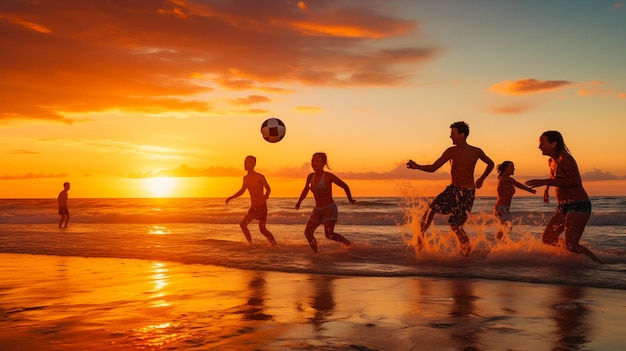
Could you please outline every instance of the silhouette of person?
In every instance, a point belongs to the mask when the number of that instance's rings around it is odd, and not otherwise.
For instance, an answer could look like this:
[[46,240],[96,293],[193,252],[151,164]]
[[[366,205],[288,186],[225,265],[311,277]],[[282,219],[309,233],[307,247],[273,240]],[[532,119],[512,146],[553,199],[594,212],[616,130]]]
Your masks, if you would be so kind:
[[351,242],[340,234],[334,232],[334,228],[336,224],[338,216],[338,211],[337,206],[332,197],[332,185],[333,183],[342,188],[345,192],[348,199],[351,203],[356,205],[357,201],[353,199],[348,185],[338,177],[332,173],[324,171],[324,167],[328,167],[327,156],[324,152],[319,152],[312,155],[311,164],[314,172],[308,175],[304,188],[295,206],[296,210],[300,208],[301,203],[307,195],[309,190],[313,193],[315,201],[315,206],[311,214],[305,229],[305,235],[310,246],[316,254],[319,254],[316,238],[314,236],[314,232],[320,224],[324,223],[324,230],[326,238],[339,242],[347,246],[351,246]]
[[540,136],[539,147],[543,155],[549,156],[550,179],[536,179],[528,180],[525,184],[531,187],[546,186],[551,186],[555,188],[555,194],[558,204],[555,212],[542,234],[542,242],[549,245],[557,245],[560,234],[565,232],[565,245],[568,250],[574,253],[581,253],[586,255],[596,262],[603,263],[600,259],[593,254],[589,249],[579,244],[582,234],[591,215],[592,206],[588,195],[582,185],[582,179],[576,162],[566,146],[562,134],[557,131],[546,131]]
[[70,215],[68,207],[68,192],[70,189],[70,183],[66,181],[63,185],[64,189],[60,192],[57,198],[58,204],[58,212],[60,216],[59,228],[68,226]]
[[[454,146],[448,148],[443,153],[432,165],[421,165],[412,160],[407,161],[407,168],[430,172],[434,172],[443,166],[446,162],[450,162],[451,172],[451,184],[431,202],[421,221],[421,232],[418,238],[418,251],[423,245],[423,236],[431,224],[435,214],[440,213],[446,215],[450,214],[448,221],[453,231],[457,236],[461,254],[468,257],[471,252],[471,247],[469,239],[462,226],[467,220],[467,212],[471,211],[474,202],[475,188],[480,188],[486,178],[494,168],[494,163],[480,148],[469,145],[466,140],[469,134],[469,127],[463,120],[450,125],[451,130],[450,137]],[[478,179],[474,182],[474,172],[478,159],[486,163],[486,169]]]
[[244,163],[244,167],[248,174],[243,177],[243,184],[240,190],[226,199],[226,205],[233,199],[243,195],[247,189],[250,196],[251,205],[249,211],[243,218],[240,223],[241,229],[246,238],[248,243],[252,242],[250,231],[248,229],[248,224],[254,219],[258,220],[259,228],[262,234],[268,239],[272,246],[276,246],[276,242],[274,237],[270,231],[266,228],[267,206],[266,202],[270,195],[271,189],[264,175],[257,172],[254,169],[256,165],[256,158],[253,156],[246,156]]
[[[516,181],[512,176],[514,174],[515,168],[513,161],[505,161],[497,166],[498,177],[497,192],[497,199],[494,208],[494,214],[500,221],[503,226],[506,222],[510,222],[511,217],[510,212],[510,206],[516,187],[532,193],[536,193],[536,190],[528,187],[523,184]],[[500,240],[503,235],[503,231],[500,230],[496,236]]]

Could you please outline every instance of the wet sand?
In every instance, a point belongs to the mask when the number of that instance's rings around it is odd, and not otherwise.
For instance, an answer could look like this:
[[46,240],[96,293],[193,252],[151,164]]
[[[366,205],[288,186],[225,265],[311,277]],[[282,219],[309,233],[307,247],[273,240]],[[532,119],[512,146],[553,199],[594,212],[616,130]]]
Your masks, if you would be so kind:
[[250,271],[211,266],[127,259],[67,257],[0,253],[0,350],[368,350],[622,350],[626,345],[622,322],[626,317],[626,291],[559,285],[543,285],[501,281],[399,277],[354,277]]

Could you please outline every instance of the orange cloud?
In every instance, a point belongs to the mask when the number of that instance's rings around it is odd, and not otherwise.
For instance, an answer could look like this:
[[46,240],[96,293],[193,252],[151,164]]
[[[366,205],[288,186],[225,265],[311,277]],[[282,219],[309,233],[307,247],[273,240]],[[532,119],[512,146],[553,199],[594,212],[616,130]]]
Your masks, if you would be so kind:
[[68,174],[64,173],[52,174],[53,173],[45,174],[39,174],[27,173],[29,174],[13,176],[9,175],[4,175],[0,176],[0,180],[16,180],[33,179],[54,178],[63,178],[68,177]]
[[578,92],[578,96],[598,96],[608,98],[612,98],[616,97],[621,99],[625,97],[626,95],[623,93],[610,88],[602,87],[607,83],[599,81],[594,81],[584,84],[590,87],[580,89]]
[[0,13],[0,20],[5,20],[11,23],[17,24],[17,25],[31,30],[40,33],[50,33],[51,31],[50,29],[42,25],[32,22],[24,20],[18,17],[13,17],[8,15],[4,15]]
[[9,154],[19,154],[23,155],[32,154],[40,154],[40,152],[33,151],[31,150],[19,149],[9,150]]
[[297,6],[298,8],[299,9],[304,12],[308,12],[309,10],[307,5],[302,1],[300,1]]
[[510,105],[508,106],[504,106],[496,107],[492,109],[492,112],[498,114],[506,114],[504,115],[519,114],[524,113],[530,109],[530,106],[526,105]]
[[264,96],[255,95],[251,95],[245,98],[240,98],[231,100],[232,103],[238,105],[250,105],[260,103],[268,102],[272,101],[268,98]]
[[[347,179],[382,180],[389,180],[393,179],[402,180],[444,180],[450,178],[449,172],[445,170],[441,170],[433,173],[419,172],[406,168],[406,161],[402,161],[397,163],[393,169],[387,172],[335,172],[339,177]],[[268,176],[288,178],[303,178],[311,172],[310,163],[305,163],[298,167],[288,167],[275,172],[268,173]]]
[[313,114],[318,113],[322,111],[322,108],[321,108],[317,106],[298,106],[293,108],[294,111],[304,113],[309,113]]
[[196,168],[183,164],[176,168],[142,172],[129,175],[130,178],[141,178],[164,177],[238,177],[242,175],[242,170],[229,167],[220,167]]
[[555,81],[553,80],[543,81],[535,79],[521,79],[517,81],[504,81],[493,85],[488,89],[497,93],[512,95],[521,95],[525,94],[555,90],[571,85],[572,82],[563,80]]
[[[183,164],[178,167],[171,169],[154,170],[131,174],[127,177],[132,178],[173,177],[239,177],[243,175],[243,170],[230,167],[209,167],[207,168],[195,167]],[[449,179],[449,172],[444,170],[433,173],[417,172],[406,168],[405,161],[401,161],[391,170],[387,172],[337,172],[336,174],[343,178],[350,179],[355,179],[388,180],[394,179],[415,180],[442,180]],[[304,178],[311,172],[310,163],[304,163],[298,167],[286,167],[274,172],[267,172],[267,177],[293,178],[297,179]]]
[[0,93],[0,123],[16,119],[36,119],[44,121],[72,123],[71,114],[76,113],[139,109],[146,103],[151,113],[185,111],[202,113],[210,109],[211,99],[220,92],[208,86],[237,90],[288,91],[284,86],[295,84],[322,86],[361,86],[401,84],[409,77],[401,72],[416,72],[416,68],[406,69],[407,65],[417,66],[433,59],[439,53],[436,48],[413,44],[409,46],[395,44],[396,36],[413,35],[419,23],[384,13],[376,4],[361,4],[357,7],[346,7],[345,2],[336,0],[309,3],[271,0],[240,0],[191,2],[166,0],[158,2],[118,2],[115,7],[103,2],[72,2],[71,11],[59,1],[11,2],[11,6],[0,5],[0,25],[3,29],[0,45],[0,73],[3,83]]

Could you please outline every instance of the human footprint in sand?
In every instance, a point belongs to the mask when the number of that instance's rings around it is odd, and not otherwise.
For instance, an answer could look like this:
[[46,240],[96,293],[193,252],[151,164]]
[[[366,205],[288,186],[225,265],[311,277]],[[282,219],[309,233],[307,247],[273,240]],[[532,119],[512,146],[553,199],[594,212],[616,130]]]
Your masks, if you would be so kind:
[[309,244],[315,253],[319,254],[316,238],[314,236],[314,232],[320,224],[324,223],[324,231],[326,238],[339,242],[347,246],[351,246],[351,242],[340,234],[334,232],[334,228],[336,224],[338,216],[338,211],[337,206],[332,197],[332,184],[335,184],[344,190],[350,203],[357,205],[357,201],[353,199],[348,185],[338,177],[332,173],[324,171],[324,167],[328,167],[327,156],[325,153],[319,152],[312,155],[311,165],[314,172],[308,175],[304,188],[295,206],[298,209],[310,190],[314,194],[315,206],[311,214],[305,229],[305,235]]
[[579,244],[584,229],[591,215],[591,202],[582,184],[581,176],[576,162],[566,146],[560,131],[546,131],[540,136],[539,147],[543,155],[549,156],[550,179],[538,179],[528,180],[525,184],[531,187],[546,186],[555,187],[555,193],[558,205],[556,211],[543,232],[542,240],[545,244],[557,245],[560,234],[565,232],[565,245],[568,250],[575,253],[581,253],[586,255],[596,262],[604,263],[587,248]]
[[[536,190],[528,187],[521,183],[515,180],[512,176],[514,174],[515,168],[513,161],[503,161],[497,168],[498,175],[497,198],[494,208],[494,214],[500,221],[503,225],[510,220],[511,215],[509,210],[516,187],[523,190],[536,194]],[[503,235],[503,231],[499,231],[496,235],[497,239],[501,239]]]
[[[418,238],[418,250],[423,246],[423,236],[431,224],[435,213],[450,214],[448,221],[452,229],[457,236],[461,254],[468,257],[471,252],[471,246],[468,237],[462,226],[467,221],[467,212],[471,211],[474,202],[475,188],[480,188],[486,178],[494,168],[494,163],[480,148],[469,145],[466,140],[469,134],[469,126],[463,121],[453,123],[450,127],[451,131],[450,137],[454,146],[447,148],[443,153],[432,165],[420,165],[410,159],[407,163],[407,168],[430,172],[434,172],[450,161],[451,173],[451,184],[431,202],[421,221],[421,232]],[[478,179],[474,182],[474,172],[478,159],[486,163],[486,169]]]
[[246,156],[244,163],[244,167],[248,174],[243,177],[243,185],[239,191],[226,199],[226,205],[233,199],[243,195],[247,189],[250,196],[251,205],[249,210],[240,223],[240,227],[246,238],[248,243],[252,242],[250,231],[247,226],[254,219],[258,220],[259,228],[262,234],[268,239],[272,246],[276,246],[276,242],[274,237],[270,231],[266,228],[267,206],[266,201],[269,197],[271,189],[264,175],[257,172],[254,169],[256,165],[256,158],[253,156]]

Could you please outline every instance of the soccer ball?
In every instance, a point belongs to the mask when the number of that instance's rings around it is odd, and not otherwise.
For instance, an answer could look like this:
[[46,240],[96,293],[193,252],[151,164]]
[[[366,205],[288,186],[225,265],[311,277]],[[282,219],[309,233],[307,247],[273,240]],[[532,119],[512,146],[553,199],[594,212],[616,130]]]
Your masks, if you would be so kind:
[[286,132],[286,128],[284,123],[280,119],[274,118],[269,118],[262,123],[261,128],[261,134],[265,140],[271,143],[275,143],[281,141],[284,137]]

